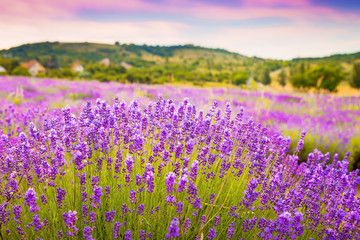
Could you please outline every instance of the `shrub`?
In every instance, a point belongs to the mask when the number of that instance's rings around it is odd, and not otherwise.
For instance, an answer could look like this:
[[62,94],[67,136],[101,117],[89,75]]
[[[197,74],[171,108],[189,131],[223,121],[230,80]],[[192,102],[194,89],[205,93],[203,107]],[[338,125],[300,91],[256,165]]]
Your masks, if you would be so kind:
[[11,73],[12,75],[21,76],[31,76],[29,72],[26,68],[19,66],[18,66],[14,68]]

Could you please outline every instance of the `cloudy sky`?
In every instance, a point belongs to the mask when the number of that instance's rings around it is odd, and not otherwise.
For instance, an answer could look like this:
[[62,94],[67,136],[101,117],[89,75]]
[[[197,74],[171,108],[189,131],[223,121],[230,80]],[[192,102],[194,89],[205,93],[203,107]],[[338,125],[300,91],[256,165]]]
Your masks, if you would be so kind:
[[283,59],[288,59],[296,57],[319,56],[360,51],[360,0],[355,0],[0,0],[0,50],[26,43],[45,41],[54,41],[79,42],[83,41],[109,43],[113,42],[158,45],[192,44],[217,48],[222,48],[250,56]]

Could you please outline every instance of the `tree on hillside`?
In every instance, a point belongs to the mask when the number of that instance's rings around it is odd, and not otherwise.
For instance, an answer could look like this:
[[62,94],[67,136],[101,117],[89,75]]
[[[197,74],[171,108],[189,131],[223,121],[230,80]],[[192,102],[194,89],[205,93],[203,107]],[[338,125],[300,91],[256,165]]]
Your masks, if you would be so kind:
[[232,76],[233,82],[232,80],[233,84],[238,85],[246,84],[246,82],[249,78],[250,77],[248,72],[246,71],[242,71],[234,73],[233,78]]
[[260,82],[261,82],[265,85],[269,85],[271,83],[270,70],[268,68],[264,68],[262,72],[262,77]]
[[360,90],[360,62],[355,62],[353,65],[353,69],[351,79],[351,86]]
[[271,83],[270,72],[268,67],[262,65],[259,65],[255,66],[252,73],[253,77],[254,80],[261,83],[265,85],[269,85]]
[[2,66],[9,72],[7,73],[11,73],[13,70],[14,69],[18,66],[19,66],[19,61],[15,59],[4,59],[0,58],[0,66]]
[[317,89],[321,89],[328,90],[331,92],[336,91],[336,89],[339,83],[344,79],[344,75],[343,72],[340,67],[336,67],[336,68],[329,66],[320,65],[318,66],[313,67],[307,71],[305,75],[306,75],[307,82],[311,83],[311,85],[316,87]]
[[305,69],[308,67],[302,62],[301,62],[298,64],[293,65],[290,69],[290,82],[293,87],[298,89],[302,89],[305,90],[312,87],[315,87],[314,83],[309,81],[308,80],[305,76]]
[[278,76],[278,81],[280,85],[284,87],[286,85],[286,81],[287,75],[284,69],[285,68],[282,68]]
[[72,72],[70,68],[63,68],[62,72],[62,76],[67,79],[73,79],[77,76],[76,75],[73,71]]
[[59,65],[58,60],[56,55],[52,54],[49,60],[48,61],[47,60],[45,64],[46,68],[53,69],[58,69],[59,67]]

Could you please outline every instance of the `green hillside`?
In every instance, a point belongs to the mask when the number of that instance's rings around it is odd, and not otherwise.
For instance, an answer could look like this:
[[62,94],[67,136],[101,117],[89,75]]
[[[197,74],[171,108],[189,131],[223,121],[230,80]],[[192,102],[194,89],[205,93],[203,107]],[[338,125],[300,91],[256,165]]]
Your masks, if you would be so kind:
[[143,59],[149,61],[150,58],[153,63],[161,63],[162,58],[168,58],[195,59],[205,59],[220,58],[231,61],[244,60],[249,60],[250,58],[222,49],[214,49],[195,46],[190,44],[186,45],[168,46],[155,46],[128,44],[116,44],[112,45],[108,44],[90,43],[71,43],[49,42],[43,42],[41,43],[27,44],[0,51],[0,55],[5,56],[18,58],[21,61],[25,61],[33,59],[44,59],[49,58],[54,54],[61,62],[61,63],[69,61],[82,60],[87,62],[98,61],[106,57],[114,62],[118,61],[138,59]]
[[[90,74],[84,77],[96,78],[104,81],[111,80],[120,80],[152,82],[159,83],[171,81],[218,82],[230,81],[237,75],[238,83],[244,83],[249,77],[255,63],[262,64],[267,64],[272,70],[281,66],[281,61],[272,61],[248,57],[222,49],[215,49],[196,46],[190,44],[173,46],[155,46],[128,44],[117,44],[81,43],[42,42],[42,43],[27,44],[0,51],[0,56],[15,59],[19,62],[28,61],[34,59],[38,60],[42,65],[49,69],[62,69],[71,68],[75,61],[80,61],[81,63]],[[93,73],[99,70],[99,66],[95,66],[102,58],[109,58],[113,66],[119,66],[123,61],[134,67],[127,70],[116,69],[121,75],[113,76],[109,73],[107,78],[100,71],[95,77]],[[60,77],[74,77],[70,73]],[[103,73],[107,71],[103,69]],[[241,80],[238,76],[242,76]],[[141,69],[141,74],[138,70]]]
[[[360,59],[360,53],[334,55],[321,58],[298,58],[288,61],[265,59],[254,57],[249,57],[222,49],[196,46],[190,44],[171,46],[155,46],[128,44],[105,44],[84,42],[79,43],[46,42],[27,44],[0,51],[0,64],[7,68],[8,74],[17,75],[30,74],[20,66],[21,62],[36,60],[46,68],[45,73],[38,74],[39,77],[66,78],[73,79],[96,79],[102,81],[136,82],[151,83],[180,82],[192,82],[199,85],[209,82],[214,82],[240,85],[248,83],[252,79],[265,85],[270,84],[274,79],[282,85],[290,84],[294,87],[304,90],[311,88],[323,88],[327,83],[319,83],[318,79],[323,79],[325,74],[333,83],[327,89],[334,92],[338,84],[343,80],[350,81],[354,62]],[[77,72],[71,69],[76,61],[84,67],[84,71]],[[104,66],[98,62],[107,57],[111,61],[111,66]]]
[[332,63],[336,62],[340,62],[351,63],[358,59],[360,59],[360,52],[355,52],[357,53],[341,54],[336,54],[328,56],[323,57],[311,58],[295,58],[291,61],[296,62],[306,61],[311,62],[316,62],[327,63],[332,62]]

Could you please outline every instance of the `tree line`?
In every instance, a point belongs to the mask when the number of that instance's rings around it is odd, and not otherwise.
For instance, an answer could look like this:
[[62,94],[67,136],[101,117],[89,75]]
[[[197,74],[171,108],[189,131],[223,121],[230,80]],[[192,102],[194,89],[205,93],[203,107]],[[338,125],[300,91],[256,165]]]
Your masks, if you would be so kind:
[[[208,60],[201,63],[199,59],[189,63],[185,61],[183,63],[177,62],[167,62],[163,65],[137,58],[127,60],[133,67],[128,69],[118,64],[107,66],[92,62],[87,63],[83,72],[78,73],[71,71],[70,67],[73,62],[69,62],[65,67],[61,68],[55,55],[42,61],[47,70],[46,73],[39,74],[38,77],[44,77],[68,79],[94,79],[105,82],[110,81],[155,84],[160,84],[179,81],[191,82],[196,85],[200,85],[206,82],[215,82],[239,85],[247,84],[250,79],[268,86],[274,79],[270,75],[271,71],[278,70],[277,80],[281,86],[285,86],[289,82],[293,88],[303,91],[307,91],[312,88],[319,90],[325,90],[330,92],[334,92],[341,81],[345,79],[349,81],[351,86],[360,90],[360,62],[354,62],[350,73],[343,70],[339,65],[319,64],[311,64],[307,62],[286,62],[272,61],[262,62],[242,67],[237,66],[228,68],[225,70],[214,64]],[[0,59],[0,65],[6,69],[8,73],[0,73],[12,75],[31,76],[26,68],[22,67],[17,59]]]
[[360,89],[360,62],[354,62],[350,72],[345,72],[341,67],[337,65],[321,64],[311,64],[303,62],[294,64],[288,68],[283,67],[278,75],[278,81],[280,85],[285,86],[288,81],[295,89],[303,91],[307,91],[312,88],[319,90],[325,90],[331,92],[335,92],[339,84],[344,80],[349,81],[350,85],[355,88]]

